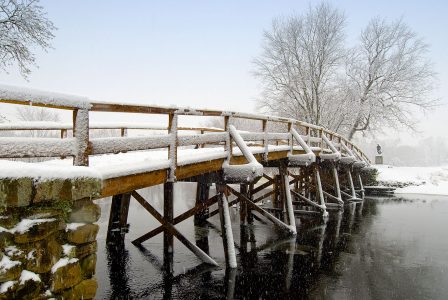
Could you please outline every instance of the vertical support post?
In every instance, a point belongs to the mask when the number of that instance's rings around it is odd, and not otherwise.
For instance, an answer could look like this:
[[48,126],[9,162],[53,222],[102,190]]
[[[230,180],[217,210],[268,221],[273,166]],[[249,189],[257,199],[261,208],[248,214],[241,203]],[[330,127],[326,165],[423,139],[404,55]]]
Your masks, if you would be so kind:
[[112,199],[109,220],[106,240],[108,243],[113,242],[111,243],[117,242],[124,239],[124,235],[121,234],[127,231],[128,226],[127,222],[131,193],[122,194],[114,195]]
[[[252,210],[248,205],[247,207],[247,203],[245,203],[247,208],[246,213],[247,214],[246,217],[247,221],[249,224],[253,224],[253,217]],[[248,186],[248,190],[246,195],[248,199],[252,200],[253,195],[254,183],[250,183]]]
[[345,202],[343,202],[340,188],[339,179],[337,169],[335,165],[333,163],[333,174],[335,182],[336,197],[338,198],[338,202],[339,204],[343,204]]
[[73,135],[76,141],[76,147],[74,159],[74,166],[88,166],[89,162],[89,111],[85,109],[75,109],[73,112]]
[[291,190],[290,192],[289,178],[287,174],[288,173],[284,174],[283,175],[284,184],[285,204],[286,211],[287,213],[288,223],[293,233],[295,234],[297,233],[295,219],[292,203]]
[[176,176],[177,158],[177,148],[178,138],[177,140],[178,132],[177,128],[178,124],[178,115],[175,113],[170,113],[169,116],[168,132],[170,135],[170,143],[169,147],[168,152],[170,163],[170,169],[168,179],[168,181],[173,182],[177,181],[176,180]]
[[320,204],[323,208],[323,216],[327,216],[328,214],[328,212],[326,210],[326,206],[323,192],[319,170],[319,167],[316,163],[315,170],[316,185],[317,191],[317,196],[319,197],[320,203]]
[[237,268],[236,255],[234,245],[233,233],[232,230],[227,197],[225,194],[225,190],[226,188],[224,184],[217,184],[218,196],[218,200],[220,219],[224,250],[226,265],[231,268]]
[[[240,199],[240,203],[239,201],[240,207],[240,225],[244,225],[246,224],[247,216],[247,206],[246,202]],[[243,195],[247,196],[248,192],[248,185],[246,184],[240,184],[240,193]]]
[[67,138],[67,129],[61,129],[61,139]]
[[209,253],[209,241],[208,237],[209,233],[209,227],[205,225],[206,226],[196,227],[195,225],[195,236],[196,246],[200,248],[202,251],[208,255]]
[[232,141],[229,129],[230,116],[224,116],[224,129],[227,134],[225,142],[225,150],[227,154],[227,160],[230,164],[230,160],[232,156]]
[[267,124],[267,120],[262,120],[262,130],[264,134],[264,138],[263,142],[264,152],[263,159],[266,163],[268,160],[269,149],[268,146],[269,142],[268,139]]
[[[200,176],[199,177],[199,181],[197,182],[196,201],[196,205],[199,205],[204,203],[209,199],[209,195],[210,185],[206,180],[206,175],[202,175]],[[198,212],[194,215],[194,223],[195,225],[199,225],[201,226],[205,224],[209,216],[209,209],[208,207]]]
[[127,129],[125,128],[120,128],[120,136],[123,137],[127,136]]
[[347,171],[350,186],[352,197],[352,199],[357,199],[353,181],[351,173],[351,171],[349,168]]
[[[164,267],[168,273],[173,273],[173,240],[174,242],[173,236],[167,229],[164,230],[163,239],[164,263]],[[173,205],[174,195],[173,191],[174,183],[172,182],[165,182],[164,185],[164,218],[168,223],[173,224]]]
[[365,190],[364,189],[362,180],[361,175],[362,174],[358,173],[358,177],[359,181],[361,194],[361,198],[364,199],[365,194]]

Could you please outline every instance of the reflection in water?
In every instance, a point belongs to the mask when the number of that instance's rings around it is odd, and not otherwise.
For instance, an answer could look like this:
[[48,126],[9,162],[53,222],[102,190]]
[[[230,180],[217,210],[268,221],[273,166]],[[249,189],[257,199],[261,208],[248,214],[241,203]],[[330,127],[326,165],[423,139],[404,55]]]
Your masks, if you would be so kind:
[[118,239],[117,243],[107,243],[107,254],[108,260],[109,278],[111,285],[111,299],[126,299],[130,294],[131,288],[129,287],[128,278],[130,274],[128,274],[128,268],[129,254],[124,245],[125,245],[123,240]]
[[[133,228],[141,228],[135,237],[157,225],[145,214],[139,214],[138,206],[131,204],[135,218],[130,218],[131,230],[124,243],[106,246],[99,241],[99,247],[106,247],[107,257],[102,258],[100,249],[97,270],[99,278],[99,299],[299,299],[303,298],[334,299],[362,299],[419,298],[443,299],[448,293],[448,259],[447,255],[448,245],[443,228],[447,226],[448,201],[422,201],[418,199],[409,200],[398,198],[368,198],[364,202],[347,204],[343,212],[331,212],[329,220],[298,218],[298,234],[296,238],[285,237],[268,223],[263,223],[256,220],[251,224],[240,226],[237,215],[232,215],[233,229],[238,251],[238,270],[215,268],[202,264],[175,240],[174,273],[164,272],[162,244],[161,238],[145,243],[141,250],[131,244]],[[200,248],[224,265],[218,218],[212,218],[209,223],[194,227],[193,220],[188,220],[176,227]],[[178,213],[194,204],[185,188],[180,195],[187,198]],[[107,263],[106,277],[101,278],[101,272]],[[107,207],[102,213],[107,215]]]

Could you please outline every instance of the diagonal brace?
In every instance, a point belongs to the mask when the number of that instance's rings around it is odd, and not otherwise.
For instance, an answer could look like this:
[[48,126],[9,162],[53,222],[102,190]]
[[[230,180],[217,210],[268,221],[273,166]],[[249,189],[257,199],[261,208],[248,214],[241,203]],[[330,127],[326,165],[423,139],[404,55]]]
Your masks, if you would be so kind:
[[296,234],[295,230],[293,230],[290,226],[279,220],[268,212],[260,207],[254,203],[244,195],[243,195],[231,187],[227,186],[228,190],[236,196],[241,199],[245,201],[246,201],[247,205],[268,219],[275,225],[287,231],[289,234],[294,235]]
[[205,263],[213,265],[218,266],[218,265],[214,260],[198,247],[192,243],[175,228],[171,223],[167,222],[159,212],[151,205],[139,194],[133,190],[132,195],[151,215],[159,221],[162,225],[169,233],[173,235],[181,242],[200,259]]

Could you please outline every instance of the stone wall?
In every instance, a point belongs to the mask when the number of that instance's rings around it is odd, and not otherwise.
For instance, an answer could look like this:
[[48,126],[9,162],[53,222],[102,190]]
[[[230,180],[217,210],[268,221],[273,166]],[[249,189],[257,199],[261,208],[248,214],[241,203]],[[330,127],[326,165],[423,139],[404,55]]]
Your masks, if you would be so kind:
[[[96,254],[97,248],[96,237],[99,227],[96,223],[100,216],[100,208],[88,198],[79,197],[97,192],[98,185],[91,186],[84,189],[82,185],[75,188],[74,184],[64,183],[65,187],[46,185],[33,185],[25,190],[20,190],[20,185],[26,183],[16,180],[14,185],[3,180],[0,184],[0,203],[2,204],[0,212],[0,299],[94,299],[98,283],[94,277],[96,264]],[[83,189],[82,194],[78,189]],[[60,199],[54,199],[59,195]]]

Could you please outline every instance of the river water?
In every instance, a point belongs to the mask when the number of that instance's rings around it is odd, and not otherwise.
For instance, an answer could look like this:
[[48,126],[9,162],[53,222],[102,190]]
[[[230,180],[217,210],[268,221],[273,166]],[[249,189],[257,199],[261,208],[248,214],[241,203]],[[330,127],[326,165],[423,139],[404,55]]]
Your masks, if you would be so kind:
[[[267,221],[255,220],[253,225],[240,226],[237,210],[231,209],[234,237],[237,248],[238,269],[213,268],[203,264],[176,239],[174,251],[174,274],[163,273],[162,234],[144,243],[142,248],[138,248],[129,242],[159,225],[136,201],[131,200],[129,216],[130,229],[123,244],[107,245],[105,240],[109,214],[110,198],[96,201],[102,209],[98,239],[97,279],[99,284],[97,299],[304,299],[448,299],[448,197],[420,195],[402,195],[390,198],[366,198],[363,203],[347,205],[342,213],[332,212],[328,220],[300,218],[297,238],[287,238]],[[209,253],[221,266],[225,265],[218,214],[210,219],[210,224],[203,227],[195,227],[191,218],[175,226],[189,239],[203,245],[208,241]],[[175,216],[194,206],[196,189],[194,183],[176,183],[175,188]],[[163,194],[161,185],[140,191],[143,196],[162,212]]]

